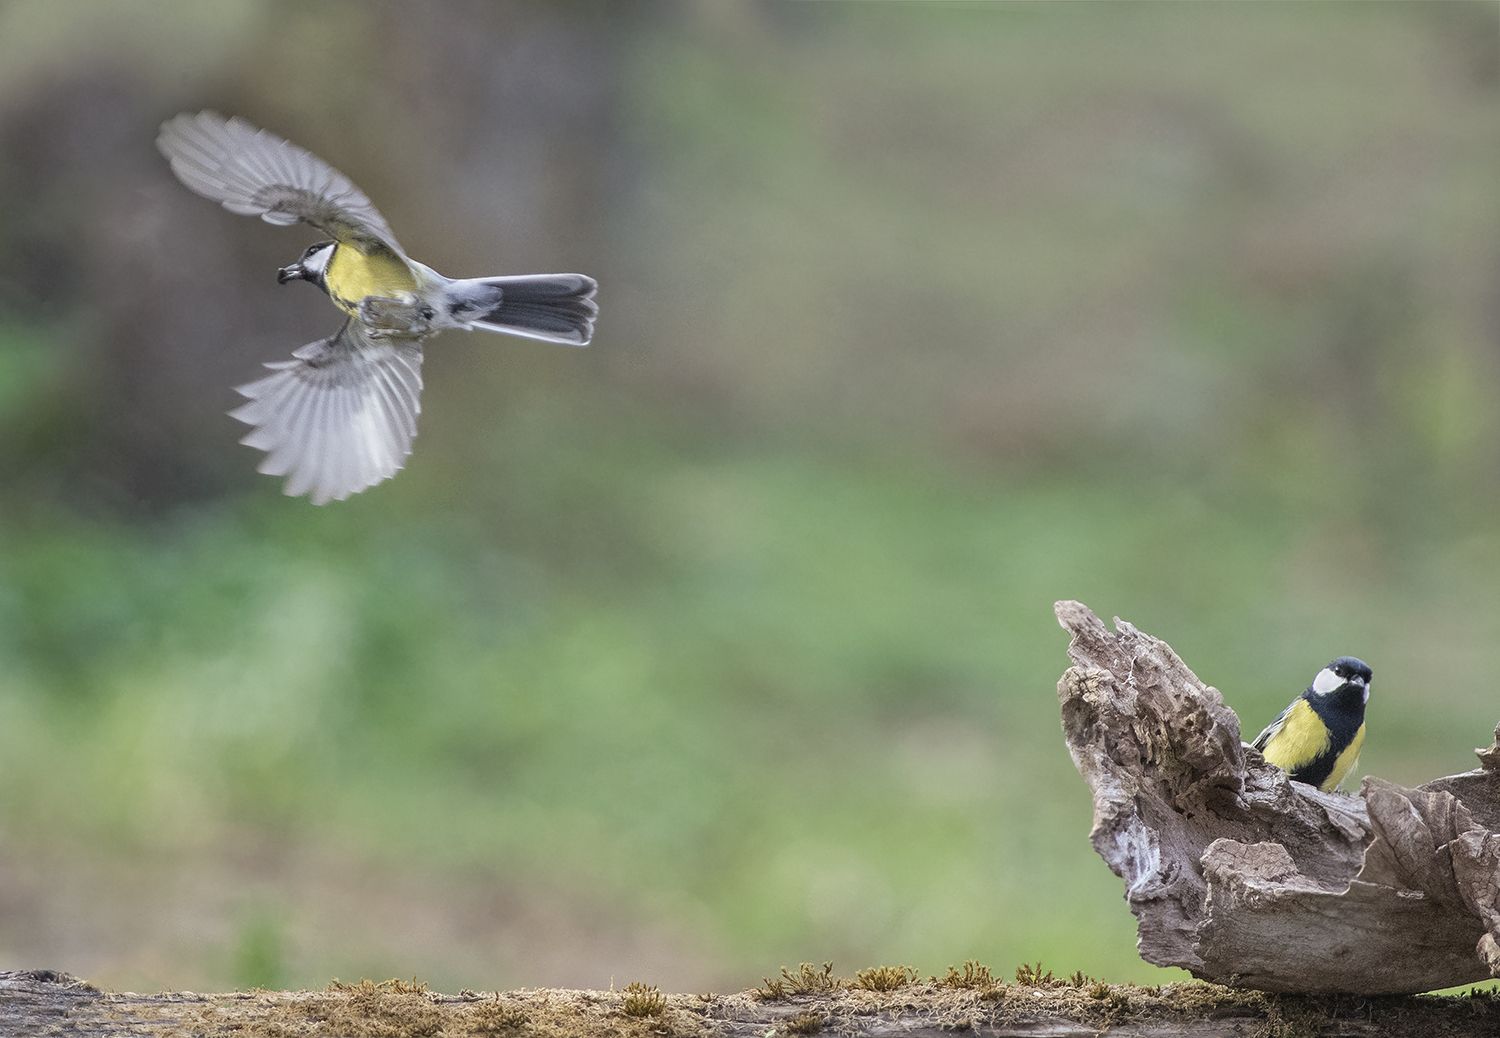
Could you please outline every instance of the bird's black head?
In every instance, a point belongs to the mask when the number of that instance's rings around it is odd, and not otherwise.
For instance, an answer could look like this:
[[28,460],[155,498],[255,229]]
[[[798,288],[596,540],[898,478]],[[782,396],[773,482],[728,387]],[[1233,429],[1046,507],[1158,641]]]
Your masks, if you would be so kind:
[[1364,690],[1364,697],[1368,699],[1368,691],[1372,678],[1371,668],[1360,659],[1349,656],[1342,656],[1330,662],[1315,678],[1312,687],[1314,693],[1324,695],[1333,693],[1348,686],[1353,685]]
[[295,280],[306,280],[320,284],[337,243],[331,240],[316,243],[308,247],[295,263],[279,269],[277,277],[279,285]]

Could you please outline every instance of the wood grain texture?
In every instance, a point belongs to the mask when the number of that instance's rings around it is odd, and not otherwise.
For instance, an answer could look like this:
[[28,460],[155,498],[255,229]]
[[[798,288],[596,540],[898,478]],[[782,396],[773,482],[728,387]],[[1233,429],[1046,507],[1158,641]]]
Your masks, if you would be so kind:
[[1410,789],[1367,777],[1356,795],[1325,793],[1290,779],[1242,741],[1238,719],[1217,690],[1202,683],[1167,644],[1116,618],[1113,632],[1080,602],[1059,602],[1055,614],[1071,636],[1069,666],[1058,686],[1064,734],[1075,763],[1094,795],[1093,847],[1125,882],[1126,898],[1138,921],[1140,953],[1150,963],[1184,967],[1200,978],[1270,991],[1382,994],[1419,992],[1483,980],[1500,973],[1500,727],[1493,747],[1479,752],[1483,767]]

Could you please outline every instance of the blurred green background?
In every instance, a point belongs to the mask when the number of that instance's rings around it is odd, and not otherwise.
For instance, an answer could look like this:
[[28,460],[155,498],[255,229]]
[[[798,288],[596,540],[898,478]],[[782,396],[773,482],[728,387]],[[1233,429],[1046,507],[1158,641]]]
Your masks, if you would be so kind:
[[[0,965],[67,969],[110,987],[206,989],[415,974],[444,989],[646,981],[682,990],[739,989],[796,960],[918,965],[1033,960],[1122,980],[1171,977],[1138,961],[1119,883],[1088,848],[1089,798],[1061,743],[1053,687],[1067,660],[1050,604],[1074,596],[1164,637],[1258,729],[1334,654],[1361,654],[1377,671],[1364,771],[1408,783],[1468,768],[1499,716],[1493,676],[1500,612],[1500,12],[1495,4],[1112,5],[99,2],[12,0],[0,7],[0,931]],[[593,350],[449,334],[430,346],[422,433],[404,474],[352,500],[319,510],[255,473],[229,389],[338,322],[324,298],[273,274],[317,236],[233,217],[175,183],[151,143],[164,117],[205,106],[240,114],[319,152],[372,194],[413,254],[453,276],[580,269],[600,279],[602,316]]]

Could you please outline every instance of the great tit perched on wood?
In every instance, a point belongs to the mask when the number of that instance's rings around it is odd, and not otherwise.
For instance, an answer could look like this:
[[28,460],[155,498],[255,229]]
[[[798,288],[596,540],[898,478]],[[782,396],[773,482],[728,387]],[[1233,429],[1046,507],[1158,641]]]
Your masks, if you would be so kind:
[[186,187],[237,214],[258,216],[273,224],[305,223],[328,235],[278,272],[278,283],[305,279],[323,291],[346,318],[338,332],[293,351],[292,360],[267,364],[275,373],[237,389],[250,401],[230,414],[254,428],[241,442],[267,452],[258,470],[287,477],[286,494],[309,494],[316,505],[346,497],[386,479],[400,469],[416,435],[424,341],[442,329],[485,330],[573,346],[589,345],[597,312],[594,279],[575,273],[449,279],[406,255],[382,215],[350,180],[308,151],[239,119],[206,112],[178,115],[163,125],[156,144]]
[[1336,789],[1356,765],[1365,736],[1364,716],[1373,673],[1362,660],[1346,656],[1334,660],[1318,673],[1310,687],[1261,732],[1252,745],[1272,764],[1286,771],[1292,779],[1315,786],[1326,793]]

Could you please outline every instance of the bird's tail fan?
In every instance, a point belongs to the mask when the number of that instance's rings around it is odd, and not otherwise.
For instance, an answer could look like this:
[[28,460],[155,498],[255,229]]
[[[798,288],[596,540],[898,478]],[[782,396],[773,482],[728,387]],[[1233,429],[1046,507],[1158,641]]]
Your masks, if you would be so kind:
[[487,301],[486,308],[468,319],[471,327],[575,346],[587,346],[592,338],[597,306],[595,301],[596,281],[582,274],[566,273],[473,279],[466,284],[499,289],[499,302]]

